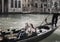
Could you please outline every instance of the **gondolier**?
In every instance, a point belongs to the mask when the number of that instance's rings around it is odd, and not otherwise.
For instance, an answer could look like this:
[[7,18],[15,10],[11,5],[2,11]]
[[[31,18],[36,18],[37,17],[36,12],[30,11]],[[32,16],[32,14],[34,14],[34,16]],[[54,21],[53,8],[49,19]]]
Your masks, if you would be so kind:
[[52,13],[53,11],[52,23],[52,28],[53,28],[54,23],[56,28],[57,27],[58,15],[58,6],[57,8],[58,4],[56,1],[54,4],[53,10]]

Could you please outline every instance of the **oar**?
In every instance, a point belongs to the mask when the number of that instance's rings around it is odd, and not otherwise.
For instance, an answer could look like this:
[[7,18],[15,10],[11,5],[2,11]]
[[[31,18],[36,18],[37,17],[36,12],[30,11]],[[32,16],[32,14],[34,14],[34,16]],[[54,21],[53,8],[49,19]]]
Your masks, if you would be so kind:
[[47,24],[47,18],[48,18],[50,14],[42,21],[43,22],[39,25],[41,26],[45,21]]

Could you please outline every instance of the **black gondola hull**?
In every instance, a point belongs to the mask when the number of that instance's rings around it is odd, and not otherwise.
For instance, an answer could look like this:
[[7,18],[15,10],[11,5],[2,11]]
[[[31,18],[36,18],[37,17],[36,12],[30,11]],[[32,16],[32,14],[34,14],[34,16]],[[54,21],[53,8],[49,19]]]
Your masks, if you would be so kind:
[[54,29],[44,34],[38,36],[32,37],[24,40],[16,41],[19,42],[36,42],[40,41],[44,39],[53,33],[57,28]]

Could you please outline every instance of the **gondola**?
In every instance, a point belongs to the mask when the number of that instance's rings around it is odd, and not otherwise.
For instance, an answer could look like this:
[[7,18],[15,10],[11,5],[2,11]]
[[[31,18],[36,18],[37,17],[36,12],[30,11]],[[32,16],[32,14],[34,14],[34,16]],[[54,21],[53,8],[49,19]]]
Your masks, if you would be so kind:
[[51,25],[46,25],[46,24],[42,26],[38,26],[37,28],[39,28],[40,32],[40,33],[32,37],[29,37],[21,40],[19,39],[11,39],[8,41],[13,42],[37,42],[42,40],[52,34],[57,28],[58,27],[54,27],[52,30]]

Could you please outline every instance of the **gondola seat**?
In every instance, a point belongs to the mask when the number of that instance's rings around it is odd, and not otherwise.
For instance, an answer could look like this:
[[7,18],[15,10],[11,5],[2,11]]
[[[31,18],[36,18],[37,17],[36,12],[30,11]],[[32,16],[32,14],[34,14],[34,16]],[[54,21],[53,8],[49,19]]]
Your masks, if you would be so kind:
[[50,28],[47,26],[41,26],[37,27],[40,29],[45,29],[49,30]]

